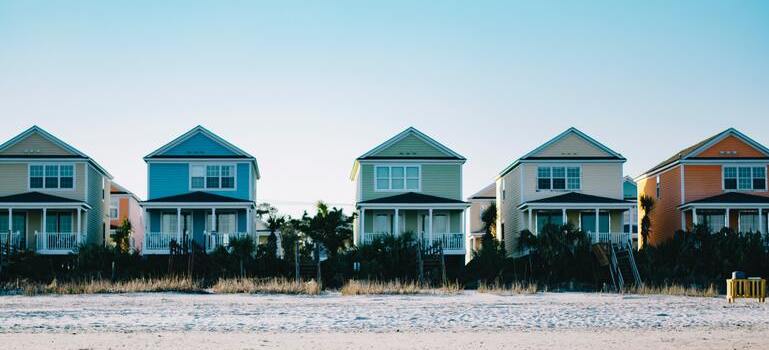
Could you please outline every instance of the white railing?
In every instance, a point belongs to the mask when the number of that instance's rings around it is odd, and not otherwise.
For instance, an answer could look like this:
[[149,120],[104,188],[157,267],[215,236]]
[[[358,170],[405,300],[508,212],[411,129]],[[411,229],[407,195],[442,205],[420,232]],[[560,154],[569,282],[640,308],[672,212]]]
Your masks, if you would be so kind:
[[369,245],[378,240],[382,240],[386,237],[392,234],[388,233],[364,233],[363,238],[363,244]]
[[47,254],[64,254],[74,252],[78,245],[78,234],[74,232],[39,232],[35,231],[36,241],[36,248],[39,253]]
[[228,247],[231,240],[237,237],[250,237],[254,242],[255,246],[258,245],[258,236],[254,234],[244,233],[246,232],[232,233],[204,232],[205,245],[206,251],[210,252],[214,250],[219,246],[224,247]]
[[16,249],[21,248],[21,239],[22,237],[19,231],[12,232],[6,231],[4,232],[0,232],[0,249],[5,249],[11,247]]
[[170,245],[171,241],[178,240],[178,234],[175,232],[172,233],[168,232],[148,232],[150,233],[145,233],[142,251],[144,253],[155,253],[160,252],[168,254],[170,250]]
[[432,238],[433,244],[441,244],[441,247],[445,250],[459,250],[464,249],[464,245],[465,241],[464,237],[462,233],[434,233]]
[[616,232],[594,233],[590,232],[588,235],[595,244],[599,242],[604,243],[608,243],[621,244],[623,245],[627,242],[632,239],[632,233],[620,232]]

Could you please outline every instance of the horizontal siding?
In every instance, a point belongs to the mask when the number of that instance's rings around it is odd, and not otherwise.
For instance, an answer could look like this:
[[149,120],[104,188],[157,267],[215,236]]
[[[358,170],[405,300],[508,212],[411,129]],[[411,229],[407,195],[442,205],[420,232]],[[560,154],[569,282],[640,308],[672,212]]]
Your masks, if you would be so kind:
[[[28,192],[30,191],[28,185],[29,163],[2,163],[0,166],[0,178],[3,178],[0,182],[0,196],[4,196]],[[37,189],[31,190],[57,196],[81,201],[85,201],[85,163],[74,163],[75,167],[75,188],[63,190],[53,189]],[[56,162],[56,164],[66,164],[66,162]],[[51,164],[48,162],[40,164]],[[32,162],[33,164],[39,162]]]
[[[722,181],[723,181],[722,165],[693,165],[687,164],[684,171],[685,191],[686,202],[697,200],[717,195],[724,193]],[[769,196],[769,192],[765,191],[746,191],[745,193],[762,196]],[[752,165],[749,161],[745,163]]]
[[91,207],[86,216],[86,223],[85,230],[87,234],[84,242],[92,244],[102,244],[104,239],[108,236],[104,231],[108,229],[109,221],[109,215],[108,211],[109,201],[109,191],[105,191],[105,197],[103,198],[102,193],[103,188],[110,189],[110,185],[106,183],[106,187],[103,187],[105,179],[100,173],[90,166],[88,168],[88,191],[87,202]]
[[[714,145],[695,156],[698,157],[764,157],[764,154],[736,137],[732,136],[728,136]],[[736,151],[736,154],[722,154],[721,151],[728,152]]]
[[188,139],[163,153],[161,154],[169,156],[206,156],[234,156],[236,154],[227,148],[203,134],[199,133],[192,136]]
[[[149,188],[148,199],[153,199],[182,194],[190,193],[189,182],[189,163],[149,163]],[[249,170],[250,165],[246,163],[238,163],[236,167],[237,178],[236,179],[236,189],[231,191],[211,190],[201,190],[203,191],[220,195],[242,199],[249,200],[251,190],[249,184],[254,182]],[[218,164],[224,164],[221,162],[212,162]],[[199,164],[205,162],[193,162]]]
[[[580,165],[582,170],[581,179],[581,188],[578,192],[585,194],[618,199],[624,199],[623,186],[623,168],[622,163],[584,163],[580,164],[568,164],[573,166]],[[546,164],[529,163],[518,166],[525,168],[524,185],[524,200],[529,201],[561,195],[569,191],[555,191],[547,190],[537,191],[537,170],[538,166],[550,166],[553,164]]]
[[[649,177],[638,182],[639,200],[638,224],[640,232],[640,223],[644,213],[640,206],[640,196],[645,195],[655,198],[655,207],[650,216],[651,222],[651,231],[648,244],[655,245],[673,237],[674,233],[681,228],[681,219],[680,212],[677,207],[681,204],[680,177],[680,167],[675,167],[659,175],[660,177],[661,198],[656,198],[656,177]],[[684,177],[690,176],[686,171]],[[642,240],[640,233],[638,240]]]
[[[419,193],[453,199],[461,200],[461,164],[422,164],[421,185],[423,190]],[[408,192],[409,191],[393,192],[378,192],[374,190],[374,164],[363,164],[361,167],[361,175],[358,181],[362,181],[362,191],[361,196],[363,201],[373,199],[387,197]]]
[[532,156],[539,157],[584,157],[589,156],[593,157],[598,156],[609,156],[610,154],[575,134],[570,134],[557,142],[535,154]]
[[46,155],[53,155],[57,156],[66,155],[72,155],[74,154],[66,150],[35,133],[32,133],[24,139],[13,145],[0,153],[0,155],[26,155],[33,154],[37,156]]
[[393,145],[374,154],[374,156],[399,157],[409,157],[413,158],[428,157],[445,157],[447,154],[413,135],[409,135]]

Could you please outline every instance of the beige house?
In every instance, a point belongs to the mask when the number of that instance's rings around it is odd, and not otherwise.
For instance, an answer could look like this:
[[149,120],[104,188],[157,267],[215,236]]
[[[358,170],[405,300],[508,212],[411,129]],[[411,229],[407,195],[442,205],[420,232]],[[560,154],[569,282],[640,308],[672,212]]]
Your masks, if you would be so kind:
[[466,237],[468,249],[466,255],[466,263],[472,260],[473,252],[480,250],[481,239],[485,233],[482,218],[483,212],[496,201],[496,183],[491,183],[468,198],[467,200],[470,204],[468,211],[468,226],[466,232],[468,232]]
[[623,156],[574,128],[570,128],[556,137],[515,161],[499,173],[496,182],[496,201],[498,211],[497,238],[503,241],[508,253],[514,256],[526,253],[518,245],[518,238],[524,229],[536,235],[547,225],[561,226],[565,223],[572,224],[588,234],[593,242],[605,241],[625,243],[631,235],[624,232],[624,212],[634,212],[635,203],[624,199],[623,182],[623,165],[626,160]]

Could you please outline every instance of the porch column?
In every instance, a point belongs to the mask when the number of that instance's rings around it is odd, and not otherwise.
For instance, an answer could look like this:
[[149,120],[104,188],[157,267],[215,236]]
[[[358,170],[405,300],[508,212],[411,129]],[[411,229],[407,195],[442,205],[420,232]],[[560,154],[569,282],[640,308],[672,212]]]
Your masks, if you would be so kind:
[[177,208],[177,242],[181,242],[181,208]]
[[43,249],[43,250],[47,249],[47,208],[43,208],[42,211],[42,247],[38,247],[38,249]]
[[[12,231],[12,208],[9,207],[8,210],[8,229],[9,235]],[[9,236],[10,238],[10,235]]]
[[764,229],[765,223],[763,217],[762,209],[760,208],[758,208],[759,227],[759,231],[763,234],[766,235],[765,228]]
[[428,211],[429,213],[428,222],[429,242],[431,245],[433,241],[433,210],[431,207]]
[[698,224],[697,212],[696,208],[692,208],[693,221],[693,225],[698,225],[699,223]]
[[393,219],[394,226],[393,231],[396,236],[400,234],[399,225],[399,210],[400,209],[396,208],[394,210],[394,221]]
[[216,208],[212,208],[212,215],[211,228],[211,232],[209,233],[218,232],[217,227],[217,221],[216,212]]
[[566,208],[562,209],[562,226],[567,224],[568,223],[567,220],[568,220],[567,217]]
[[246,212],[247,218],[246,216],[247,222],[246,233],[249,234],[252,232],[252,220],[251,207],[247,208]]
[[81,224],[81,208],[78,208],[77,211],[77,245],[79,246],[81,242],[81,229],[82,231]]
[[725,211],[725,228],[730,228],[730,208],[726,208]]
[[363,244],[365,241],[365,214],[365,208],[361,208],[360,211],[360,231],[359,240],[360,240],[359,244]]
[[532,230],[532,210],[530,207],[528,210],[528,231],[532,233],[534,233]]
[[465,210],[463,210],[461,211],[460,220],[460,230],[462,234],[463,238],[464,237],[466,232],[465,223]]
[[681,211],[681,231],[686,231],[686,211]]
[[596,208],[595,211],[595,242],[599,242],[600,241],[599,234],[600,227],[599,222],[600,221],[599,208]]

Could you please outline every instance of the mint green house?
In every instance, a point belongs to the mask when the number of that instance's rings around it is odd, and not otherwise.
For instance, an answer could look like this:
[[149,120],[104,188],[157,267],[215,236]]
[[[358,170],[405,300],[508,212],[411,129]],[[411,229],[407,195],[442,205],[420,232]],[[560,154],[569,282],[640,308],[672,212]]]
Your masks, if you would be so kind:
[[357,158],[351,172],[351,180],[356,183],[356,198],[355,209],[358,215],[354,227],[355,245],[366,244],[390,234],[397,235],[409,232],[422,239],[425,245],[441,244],[446,254],[465,256],[465,234],[464,213],[469,204],[462,200],[462,167],[467,159],[414,128],[409,128]]

